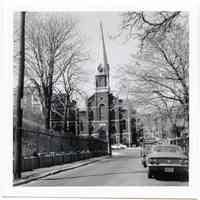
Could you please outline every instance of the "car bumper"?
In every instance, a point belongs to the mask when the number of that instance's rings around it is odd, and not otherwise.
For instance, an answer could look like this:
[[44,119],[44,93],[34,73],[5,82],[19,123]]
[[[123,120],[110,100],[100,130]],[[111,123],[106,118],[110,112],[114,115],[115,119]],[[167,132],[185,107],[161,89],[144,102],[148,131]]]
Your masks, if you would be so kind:
[[176,175],[181,174],[179,175],[183,174],[187,175],[188,173],[188,166],[174,165],[156,165],[158,166],[152,165],[148,165],[149,171],[150,169],[152,173],[156,174],[161,173],[165,173],[170,175],[171,174],[178,174]]

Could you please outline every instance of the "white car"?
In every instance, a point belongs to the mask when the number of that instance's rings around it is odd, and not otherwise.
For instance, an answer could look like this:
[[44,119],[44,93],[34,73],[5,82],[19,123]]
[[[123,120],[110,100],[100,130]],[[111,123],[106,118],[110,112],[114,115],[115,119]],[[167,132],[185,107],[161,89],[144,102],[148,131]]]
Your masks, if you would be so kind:
[[123,149],[127,148],[127,146],[122,144],[115,144],[111,146],[113,150],[116,150]]
[[118,145],[116,144],[115,144],[111,146],[113,150],[115,150],[120,149]]
[[126,149],[127,147],[127,146],[123,144],[119,144],[120,149]]

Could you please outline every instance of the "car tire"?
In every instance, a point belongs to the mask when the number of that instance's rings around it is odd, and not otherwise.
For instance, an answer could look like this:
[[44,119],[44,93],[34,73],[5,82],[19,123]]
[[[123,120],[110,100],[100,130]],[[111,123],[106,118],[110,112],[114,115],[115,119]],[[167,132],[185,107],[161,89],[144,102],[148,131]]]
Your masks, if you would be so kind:
[[153,178],[153,175],[151,170],[149,168],[148,173],[148,178]]

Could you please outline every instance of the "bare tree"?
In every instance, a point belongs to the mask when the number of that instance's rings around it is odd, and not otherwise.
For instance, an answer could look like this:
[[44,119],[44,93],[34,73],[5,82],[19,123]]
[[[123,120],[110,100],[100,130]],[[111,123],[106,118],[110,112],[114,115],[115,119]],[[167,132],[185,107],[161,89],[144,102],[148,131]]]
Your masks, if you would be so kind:
[[179,12],[129,12],[123,14],[122,27],[122,31],[128,31],[127,34],[129,39],[139,39],[140,42],[139,51],[132,55],[132,62],[125,67],[125,71],[129,79],[133,80],[132,91],[135,99],[141,103],[144,107],[148,107],[160,109],[165,112],[172,115],[172,108],[182,106],[183,113],[187,122],[189,119],[189,83],[188,79],[189,75],[188,73],[189,63],[189,42],[188,17],[186,13],[183,13]]
[[84,92],[81,88],[81,84],[85,81],[86,76],[87,77],[85,72],[82,71],[79,65],[70,65],[66,71],[62,75],[59,81],[54,86],[54,91],[56,98],[56,102],[57,100],[62,107],[62,109],[61,110],[57,109],[57,105],[52,104],[52,112],[57,113],[55,114],[59,115],[62,120],[63,124],[63,129],[66,133],[67,129],[67,123],[69,123],[69,120],[70,106],[74,100],[81,98],[84,96]]
[[171,32],[172,28],[176,23],[181,14],[181,12],[180,11],[172,12],[160,11],[162,12],[127,12],[122,14],[123,19],[122,22],[121,27],[122,31],[127,30],[128,32],[127,38],[131,39],[132,38],[139,37],[139,38],[141,42],[141,49],[146,39],[154,38],[159,36],[164,37],[166,33]]
[[38,93],[39,97],[42,107],[43,113],[45,120],[45,128],[48,129],[50,128],[50,116],[52,100],[52,96],[54,87],[60,80],[66,72],[66,71],[74,69],[78,64],[86,60],[87,57],[83,50],[83,44],[78,33],[76,31],[76,22],[72,20],[69,16],[65,16],[61,13],[41,13],[43,14],[35,13],[28,13],[26,27],[26,75],[31,84],[35,87]]

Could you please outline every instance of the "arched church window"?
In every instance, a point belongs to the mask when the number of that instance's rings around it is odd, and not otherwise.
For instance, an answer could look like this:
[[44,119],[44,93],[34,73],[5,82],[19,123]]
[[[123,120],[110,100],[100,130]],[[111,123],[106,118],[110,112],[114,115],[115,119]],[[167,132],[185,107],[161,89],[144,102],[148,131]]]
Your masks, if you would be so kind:
[[83,125],[83,121],[80,121],[80,131],[83,131],[84,129]]
[[90,110],[89,113],[89,120],[92,121],[94,120],[94,114],[93,110]]
[[99,109],[99,120],[101,120],[105,119],[105,105],[104,104],[100,104]]
[[115,110],[113,108],[110,112],[110,118],[113,120],[115,120]]
[[121,126],[122,130],[125,130],[126,128],[126,120],[124,118],[121,122]]

